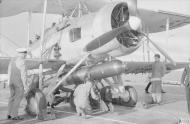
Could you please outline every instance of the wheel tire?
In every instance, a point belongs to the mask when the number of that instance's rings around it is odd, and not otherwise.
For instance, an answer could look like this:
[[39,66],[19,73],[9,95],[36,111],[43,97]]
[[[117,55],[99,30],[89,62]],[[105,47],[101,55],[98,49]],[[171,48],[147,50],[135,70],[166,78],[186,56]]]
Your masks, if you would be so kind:
[[124,103],[125,105],[126,106],[131,107],[135,107],[135,106],[137,103],[138,97],[137,92],[135,88],[131,86],[125,86],[125,90],[127,90],[128,91],[130,96],[129,101]]

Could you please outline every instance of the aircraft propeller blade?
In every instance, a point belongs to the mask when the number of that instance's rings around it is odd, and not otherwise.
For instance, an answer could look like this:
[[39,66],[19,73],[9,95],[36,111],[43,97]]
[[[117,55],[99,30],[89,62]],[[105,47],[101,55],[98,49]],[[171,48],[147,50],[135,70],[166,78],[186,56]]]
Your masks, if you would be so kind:
[[85,50],[86,51],[91,51],[107,43],[113,39],[118,35],[123,32],[129,30],[138,30],[140,28],[141,24],[141,19],[135,16],[130,16],[129,21],[123,25],[117,28],[112,29],[112,30],[107,32],[91,41],[90,43],[86,45]]

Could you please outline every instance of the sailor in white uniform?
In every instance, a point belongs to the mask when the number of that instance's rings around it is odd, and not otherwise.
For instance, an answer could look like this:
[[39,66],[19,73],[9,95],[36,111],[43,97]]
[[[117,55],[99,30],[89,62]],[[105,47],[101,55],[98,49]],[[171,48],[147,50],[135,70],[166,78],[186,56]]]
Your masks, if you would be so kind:
[[24,96],[24,91],[28,90],[27,89],[27,75],[25,63],[25,59],[27,54],[27,49],[25,48],[20,48],[16,50],[18,52],[18,56],[16,58],[12,59],[9,65],[8,73],[9,77],[9,78],[10,96],[8,106],[8,110],[7,119],[17,120],[21,120],[24,118],[19,117],[18,114],[18,110],[21,102]]

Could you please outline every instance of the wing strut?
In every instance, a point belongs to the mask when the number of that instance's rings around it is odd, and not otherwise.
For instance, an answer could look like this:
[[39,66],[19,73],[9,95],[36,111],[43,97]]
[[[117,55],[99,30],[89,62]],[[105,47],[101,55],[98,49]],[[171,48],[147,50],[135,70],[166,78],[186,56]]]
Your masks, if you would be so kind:
[[[169,21],[169,16],[166,20],[166,42],[168,46],[169,38],[169,25],[170,27],[169,23],[170,19]],[[165,58],[165,62],[167,59],[168,58]]]
[[[147,49],[147,52],[148,62],[150,62],[150,51],[151,50]],[[146,47],[150,48],[150,43],[149,45],[150,41],[148,39],[146,45],[148,46]],[[147,37],[149,37],[149,32],[147,28],[146,32],[147,30]]]
[[32,14],[30,10],[28,13],[28,18],[27,31],[27,48],[29,48],[30,41],[30,37],[31,25],[31,14]]
[[147,39],[159,52],[163,55],[174,65],[176,65],[175,61],[166,53],[168,52],[166,52],[153,41],[145,34],[144,34]]
[[[44,34],[45,26],[46,18],[47,4],[47,0],[44,0],[44,6],[43,10],[44,8],[43,13],[43,21],[42,26],[41,41],[41,46],[40,44],[41,50],[41,55],[40,53],[41,57],[41,61],[42,60],[43,48]],[[42,83],[43,81],[42,82],[43,78],[42,80],[43,72],[43,68],[42,64],[40,64],[39,69],[39,88],[42,89]]]
[[54,88],[50,91],[48,95],[52,94],[59,85],[67,79],[67,77],[68,77],[81,65],[86,59],[90,54],[89,52],[88,54],[83,57],[70,71],[60,80]]

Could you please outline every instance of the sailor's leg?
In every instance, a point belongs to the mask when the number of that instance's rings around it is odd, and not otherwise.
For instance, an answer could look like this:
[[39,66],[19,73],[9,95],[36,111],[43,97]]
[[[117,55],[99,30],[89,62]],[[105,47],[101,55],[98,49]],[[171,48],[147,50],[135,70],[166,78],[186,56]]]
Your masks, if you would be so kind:
[[156,94],[157,93],[152,93],[153,102],[156,103],[157,103]]
[[107,106],[103,100],[101,100],[100,103],[100,109],[103,111],[108,111],[108,107]]
[[156,97],[158,105],[160,102],[161,104],[162,98],[162,93],[161,95],[162,89],[162,81],[157,81],[156,84]]
[[10,95],[8,105],[8,114],[6,114],[12,116],[13,107],[14,103],[15,95],[15,89],[13,85],[11,85],[9,86],[10,90]]
[[20,106],[21,100],[23,99],[24,95],[24,87],[22,86],[19,87],[15,86],[15,95],[13,105],[12,117],[17,117],[18,115],[18,110]]
[[86,105],[85,109],[84,110],[85,114],[90,114],[91,116],[92,112],[92,108],[90,104],[90,103],[89,101]]
[[146,93],[148,93],[148,90],[151,84],[151,82],[149,82],[145,89]]
[[81,113],[81,116],[84,118],[86,118],[85,107],[84,109],[80,109]]
[[80,108],[77,106],[76,107],[77,116],[80,116],[81,112]]
[[112,113],[114,111],[114,107],[112,103],[111,102],[107,105],[109,106],[109,109]]
[[156,103],[157,102],[156,97],[156,87],[155,82],[152,82],[152,94],[153,102]]
[[157,103],[161,103],[162,99],[162,94],[161,93],[157,93],[156,95],[157,101]]

